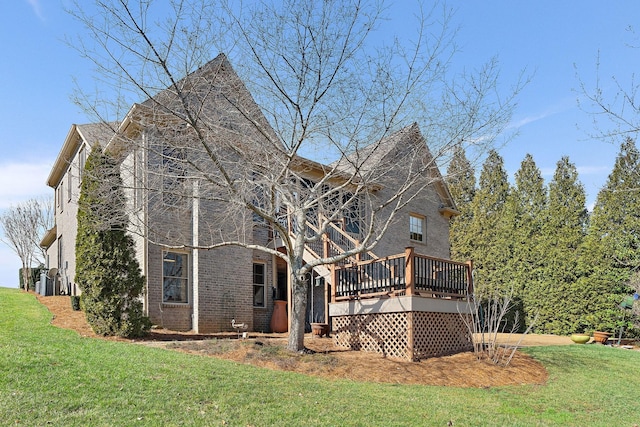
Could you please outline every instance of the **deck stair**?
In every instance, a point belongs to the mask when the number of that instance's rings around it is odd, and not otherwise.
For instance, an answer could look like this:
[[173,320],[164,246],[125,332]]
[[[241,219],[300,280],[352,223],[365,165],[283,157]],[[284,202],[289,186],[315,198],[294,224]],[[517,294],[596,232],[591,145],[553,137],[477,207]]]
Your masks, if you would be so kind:
[[[329,257],[339,255],[353,249],[359,245],[358,240],[353,237],[348,233],[339,225],[334,222],[328,222],[325,233],[319,239],[305,243],[305,249],[303,257],[304,261],[309,263],[316,259]],[[341,266],[353,264],[365,260],[374,260],[380,258],[371,251],[366,251],[346,258],[335,264]],[[327,282],[331,284],[331,273],[329,265],[315,266],[314,270],[319,276],[324,277]],[[307,236],[318,236],[320,233],[317,225],[309,221],[305,224]],[[289,226],[290,234],[291,239],[296,239],[291,226]],[[319,220],[324,219],[320,216]]]

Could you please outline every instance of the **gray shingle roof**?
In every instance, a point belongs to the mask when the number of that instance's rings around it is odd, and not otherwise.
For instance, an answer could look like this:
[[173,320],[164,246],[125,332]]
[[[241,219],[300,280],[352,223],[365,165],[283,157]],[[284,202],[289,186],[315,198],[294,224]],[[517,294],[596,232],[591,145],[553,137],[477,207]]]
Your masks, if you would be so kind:
[[108,141],[112,138],[119,124],[116,121],[111,123],[98,123],[77,125],[77,131],[85,142],[91,147],[97,142],[102,147],[104,147]]
[[414,123],[384,138],[380,141],[376,142],[355,150],[350,154],[331,164],[331,166],[337,166],[346,173],[354,173],[358,168],[363,175],[372,171],[401,143],[415,142],[417,137],[422,139],[418,125]]

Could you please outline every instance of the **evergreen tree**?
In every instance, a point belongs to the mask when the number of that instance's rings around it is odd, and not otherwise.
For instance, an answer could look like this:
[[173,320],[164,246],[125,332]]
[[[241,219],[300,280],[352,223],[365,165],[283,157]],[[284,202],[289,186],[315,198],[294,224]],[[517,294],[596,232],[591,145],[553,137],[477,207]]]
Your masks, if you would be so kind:
[[87,160],[78,203],[78,232],[76,242],[76,281],[82,291],[82,302],[88,322],[97,334],[130,337],[142,336],[149,328],[151,323],[143,314],[143,308],[140,298],[143,290],[144,280],[135,256],[133,240],[126,232],[125,198],[117,165],[109,156],[104,154],[96,144]]
[[640,269],[640,155],[633,140],[627,139],[622,143],[614,167],[605,185],[599,193],[592,213],[584,246],[584,251],[581,264],[584,277],[579,285],[589,314],[585,315],[585,322],[593,328],[612,332],[618,328],[622,314],[618,306],[624,296],[631,291],[627,284],[632,273]]
[[476,189],[476,180],[473,168],[467,158],[463,148],[457,148],[447,170],[447,183],[451,194],[456,204],[456,208],[461,214],[451,219],[450,232],[451,256],[453,260],[464,261],[471,259],[471,245],[468,230],[470,226],[472,217],[472,210],[471,203],[474,197]]
[[580,248],[583,242],[588,218],[585,190],[579,181],[576,166],[570,162],[568,157],[563,157],[557,164],[553,178],[549,185],[549,201],[542,225],[540,242],[543,276],[538,288],[527,296],[537,303],[538,319],[535,330],[543,333],[566,334],[574,332],[582,332],[583,305],[579,298],[580,292],[577,288]]
[[475,286],[478,293],[485,294],[489,291],[499,290],[503,291],[508,290],[510,286],[506,270],[512,251],[512,240],[509,235],[509,230],[512,226],[505,216],[506,203],[510,190],[507,174],[504,168],[503,159],[495,150],[491,150],[483,165],[480,176],[479,185],[471,204],[472,217],[468,229],[471,258],[474,262],[475,272]]
[[547,193],[543,177],[532,156],[527,154],[515,176],[515,186],[510,194],[505,215],[505,238],[512,238],[512,254],[507,265],[507,273],[510,278],[514,293],[514,301],[524,317],[520,325],[530,324],[537,312],[537,289],[540,285],[543,272],[543,254],[541,248],[541,229],[546,220]]

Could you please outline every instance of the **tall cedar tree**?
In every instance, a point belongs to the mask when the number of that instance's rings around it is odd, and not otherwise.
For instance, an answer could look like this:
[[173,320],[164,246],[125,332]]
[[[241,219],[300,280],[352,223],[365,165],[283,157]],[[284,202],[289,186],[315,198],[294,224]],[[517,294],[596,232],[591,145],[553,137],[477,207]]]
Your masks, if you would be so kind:
[[544,274],[536,293],[529,296],[536,300],[539,313],[535,331],[543,333],[566,334],[583,331],[585,327],[581,320],[584,316],[583,309],[584,305],[579,297],[580,292],[576,290],[579,273],[580,248],[583,243],[588,219],[588,212],[586,208],[586,194],[583,186],[579,181],[577,167],[566,157],[562,157],[557,163],[553,178],[549,185],[549,201],[541,232],[541,252]]
[[[115,162],[99,148],[96,144],[87,160],[78,203],[78,233],[76,241],[76,281],[82,291],[82,300],[87,319],[93,330],[100,335],[135,337],[143,335],[150,328],[150,322],[143,314],[141,298],[144,285],[144,279],[135,256],[133,239],[127,234],[124,219],[125,200],[118,168]],[[102,216],[110,215],[108,221]],[[101,224],[110,224],[107,229]]]
[[618,307],[624,296],[632,291],[627,284],[632,273],[640,269],[640,155],[633,140],[628,138],[622,143],[612,172],[609,176],[605,185],[598,194],[595,206],[591,216],[581,261],[584,276],[578,286],[585,304],[586,313],[585,318],[587,325],[595,329],[613,332],[620,326],[623,313]]
[[507,271],[507,263],[511,255],[512,240],[507,232],[510,225],[505,220],[505,214],[506,204],[510,188],[502,157],[495,150],[491,150],[483,165],[479,181],[479,185],[471,204],[472,218],[468,229],[470,245],[470,253],[475,265],[475,286],[478,293],[485,295],[494,291],[500,291],[507,290],[509,286]]
[[476,189],[476,183],[475,172],[466,156],[464,148],[458,147],[455,152],[447,170],[447,184],[460,215],[451,219],[450,233],[451,255],[454,260],[461,261],[465,261],[472,258],[471,244],[469,240],[470,235],[468,232],[473,216],[471,203],[475,195]]
[[538,313],[537,304],[538,294],[537,289],[541,283],[543,271],[543,254],[541,248],[541,229],[546,220],[547,192],[542,174],[531,155],[527,154],[522,162],[520,168],[515,175],[515,187],[510,194],[507,212],[511,215],[506,223],[511,224],[513,228],[507,231],[512,237],[512,255],[508,263],[514,294],[514,300],[519,303],[516,307],[522,310],[521,327],[530,324]]

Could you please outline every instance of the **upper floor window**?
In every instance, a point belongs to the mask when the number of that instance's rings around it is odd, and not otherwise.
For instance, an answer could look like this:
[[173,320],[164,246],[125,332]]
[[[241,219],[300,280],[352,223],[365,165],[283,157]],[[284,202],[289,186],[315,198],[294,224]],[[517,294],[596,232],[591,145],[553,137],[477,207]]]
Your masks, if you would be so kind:
[[57,204],[60,210],[60,212],[62,212],[64,207],[64,182],[62,179],[58,185],[56,197],[57,195]]
[[360,198],[349,193],[343,195],[343,203],[345,206],[344,219],[344,223],[345,231],[353,235],[359,235],[361,230],[360,221],[362,217],[362,211],[360,203]]
[[78,185],[81,185],[82,180],[84,176],[87,154],[85,149],[84,146],[80,149],[78,158],[79,158],[79,177]]
[[174,303],[188,303],[188,254],[176,252],[164,252],[163,257],[163,302]]
[[144,188],[142,178],[144,176],[141,170],[141,165],[144,163],[139,159],[140,155],[139,151],[135,150],[133,157],[133,176],[132,180],[133,184],[134,200],[134,208],[138,208],[142,207],[142,204],[144,195],[143,190]]
[[162,193],[164,205],[173,206],[178,206],[185,196],[183,185],[186,174],[185,164],[186,154],[183,149],[172,146],[167,143],[163,148],[162,159],[162,164],[163,168],[161,172],[163,185]]
[[57,266],[55,266],[59,269],[62,269],[64,256],[63,251],[64,250],[63,243],[63,239],[61,234],[58,238],[57,243],[57,248],[58,252],[57,257]]
[[409,224],[410,240],[422,243],[425,243],[426,239],[426,219],[424,216],[415,214],[410,214],[409,220]]
[[72,198],[72,177],[71,170],[69,170],[68,175],[67,194],[67,198],[68,202],[71,202]]

